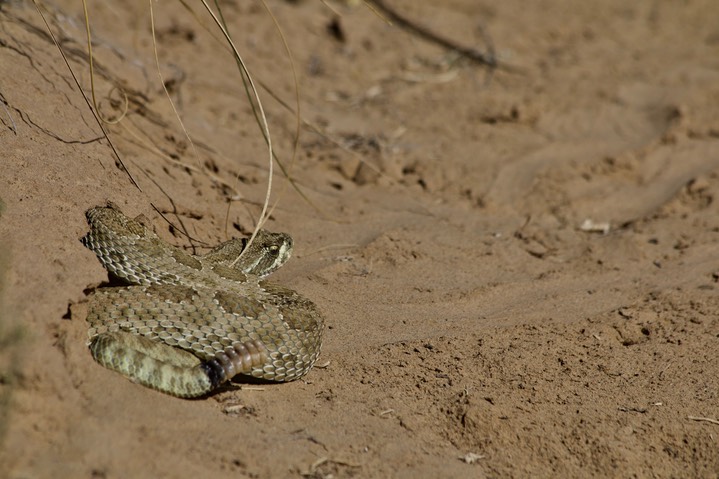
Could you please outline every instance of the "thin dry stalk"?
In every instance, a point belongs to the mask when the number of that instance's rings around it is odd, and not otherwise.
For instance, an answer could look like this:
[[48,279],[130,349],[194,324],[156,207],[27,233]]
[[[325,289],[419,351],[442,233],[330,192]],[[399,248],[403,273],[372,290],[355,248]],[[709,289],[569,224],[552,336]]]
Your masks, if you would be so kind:
[[272,143],[270,135],[269,128],[261,101],[253,80],[229,33],[218,18],[216,13],[211,9],[205,0],[201,0],[206,9],[222,32],[225,39],[231,47],[234,56],[246,76],[257,104],[262,121],[262,125],[267,142],[269,154],[268,175],[268,181],[265,199],[258,223],[253,233],[248,241],[247,246],[243,251],[231,264],[233,267],[247,250],[266,220],[266,216],[269,204],[272,186],[273,168],[273,158]]
[[148,0],[149,6],[152,40],[154,57],[158,76],[164,92],[179,123],[185,136],[190,144],[197,163],[201,171],[202,169],[200,159],[196,148],[194,142],[190,136],[172,99],[167,88],[163,75],[161,71],[156,38],[153,3],[153,0]]
[[61,55],[72,77],[74,82],[91,112],[95,120],[102,132],[109,145],[122,168],[136,188],[142,192],[141,188],[133,176],[127,168],[106,131],[98,112],[94,108],[87,96],[81,87],[78,79],[73,70],[65,53],[59,43],[55,35],[50,28],[49,24],[37,0],[32,0],[45,25],[47,31]]

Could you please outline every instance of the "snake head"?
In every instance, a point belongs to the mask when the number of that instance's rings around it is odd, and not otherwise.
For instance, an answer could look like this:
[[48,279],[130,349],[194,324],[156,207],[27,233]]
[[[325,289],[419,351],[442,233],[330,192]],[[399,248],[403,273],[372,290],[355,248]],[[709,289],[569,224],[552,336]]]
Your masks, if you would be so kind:
[[204,256],[204,260],[215,264],[219,264],[236,269],[245,274],[257,276],[262,278],[269,275],[283,265],[291,256],[293,244],[292,238],[287,233],[276,233],[260,230],[248,247],[248,239],[234,239],[221,244],[216,247]]
[[290,258],[292,252],[293,242],[292,238],[286,233],[273,233],[261,229],[247,248],[246,241],[242,254],[234,267],[240,269],[245,273],[256,275],[260,277],[265,277],[279,268]]

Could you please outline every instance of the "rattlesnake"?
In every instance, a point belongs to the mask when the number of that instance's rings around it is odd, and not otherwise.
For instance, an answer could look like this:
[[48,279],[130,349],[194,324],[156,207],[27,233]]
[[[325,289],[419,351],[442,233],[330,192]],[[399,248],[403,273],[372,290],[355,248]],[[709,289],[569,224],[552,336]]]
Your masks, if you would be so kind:
[[89,347],[95,360],[102,365],[146,386],[178,397],[195,397],[209,393],[238,373],[272,381],[290,381],[307,374],[320,353],[324,320],[314,304],[294,291],[261,279],[288,261],[292,248],[292,239],[286,234],[260,231],[243,255],[237,260],[247,241],[236,239],[222,243],[203,256],[193,256],[161,240],[157,235],[144,226],[144,218],[129,219],[114,204],[93,208],[86,213],[90,230],[80,241],[96,254],[105,268],[126,286],[100,288],[91,296],[87,320],[89,324]]

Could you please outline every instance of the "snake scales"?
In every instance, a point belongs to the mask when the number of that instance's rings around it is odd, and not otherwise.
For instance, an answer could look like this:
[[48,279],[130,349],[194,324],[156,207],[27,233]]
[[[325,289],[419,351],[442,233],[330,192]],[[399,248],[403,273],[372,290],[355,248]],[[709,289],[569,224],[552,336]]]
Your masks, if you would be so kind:
[[260,231],[247,250],[236,260],[247,244],[245,240],[236,239],[220,244],[205,255],[195,256],[166,243],[144,226],[141,217],[129,219],[112,203],[105,207],[91,208],[86,214],[90,230],[80,241],[96,254],[106,269],[127,286],[100,288],[91,296],[88,317],[91,354],[98,363],[148,387],[179,397],[194,397],[208,394],[238,373],[272,381],[291,381],[307,373],[319,356],[324,320],[314,304],[294,291],[262,280],[289,259],[293,240],[286,234]]

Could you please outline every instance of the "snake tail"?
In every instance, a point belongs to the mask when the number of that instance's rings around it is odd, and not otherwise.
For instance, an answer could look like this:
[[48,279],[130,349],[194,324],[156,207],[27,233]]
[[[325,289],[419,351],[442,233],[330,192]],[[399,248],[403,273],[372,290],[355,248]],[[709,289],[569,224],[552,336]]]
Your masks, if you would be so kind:
[[164,393],[184,398],[190,398],[202,396],[214,390],[238,373],[247,373],[256,367],[261,367],[269,358],[266,348],[258,341],[243,343],[237,343],[216,354],[214,358],[203,362],[191,353],[172,348],[170,356],[166,346],[143,337],[123,332],[102,333],[92,338],[89,347],[94,359],[103,366],[124,375],[133,381]]

